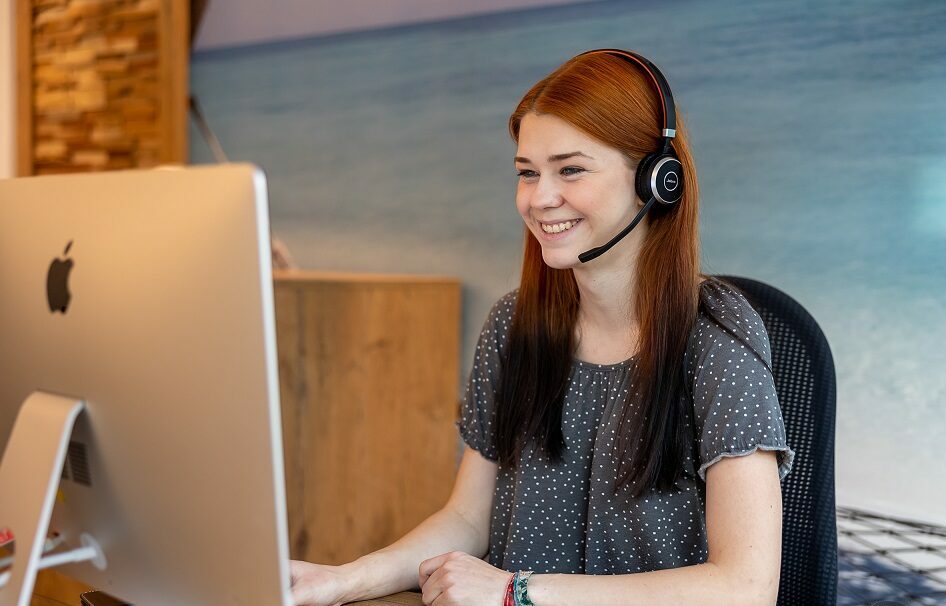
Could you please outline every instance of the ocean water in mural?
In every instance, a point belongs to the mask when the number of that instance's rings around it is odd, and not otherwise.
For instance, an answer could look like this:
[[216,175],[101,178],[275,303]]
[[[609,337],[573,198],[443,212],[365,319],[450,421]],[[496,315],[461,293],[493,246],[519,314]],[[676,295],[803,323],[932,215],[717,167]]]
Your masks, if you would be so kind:
[[[526,88],[566,59],[587,48],[613,46],[634,49],[653,59],[668,77],[694,145],[702,192],[701,221],[705,272],[746,275],[776,285],[804,304],[821,324],[832,346],[838,371],[838,501],[946,522],[946,414],[946,166],[946,6],[941,2],[684,2],[600,2],[199,54],[193,59],[191,83],[226,150],[235,159],[257,162],[268,174],[273,228],[305,268],[448,274],[464,281],[463,379],[471,364],[474,342],[491,303],[517,284],[523,228],[514,207],[514,147],[505,128],[508,116]],[[193,129],[191,147],[194,162],[210,161],[209,151]]]

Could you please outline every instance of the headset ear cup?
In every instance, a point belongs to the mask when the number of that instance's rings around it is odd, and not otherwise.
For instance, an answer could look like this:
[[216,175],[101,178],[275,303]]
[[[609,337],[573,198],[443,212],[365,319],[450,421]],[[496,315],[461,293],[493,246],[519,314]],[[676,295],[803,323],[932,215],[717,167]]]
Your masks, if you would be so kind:
[[677,203],[682,197],[684,189],[683,178],[683,165],[673,154],[665,154],[655,159],[649,169],[648,182],[657,201],[668,206]]
[[642,202],[646,204],[652,196],[650,185],[650,178],[651,168],[655,161],[660,155],[656,153],[651,153],[644,156],[638,164],[635,180],[635,189]]

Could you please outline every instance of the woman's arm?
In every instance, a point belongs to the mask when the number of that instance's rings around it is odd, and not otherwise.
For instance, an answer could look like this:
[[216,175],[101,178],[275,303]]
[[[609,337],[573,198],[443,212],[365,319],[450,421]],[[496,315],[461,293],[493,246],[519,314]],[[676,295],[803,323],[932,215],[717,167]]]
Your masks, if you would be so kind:
[[497,471],[497,464],[487,459],[467,445],[458,471],[453,490],[447,504],[393,544],[340,567],[354,580],[346,601],[362,600],[418,588],[418,567],[421,561],[446,552],[461,551],[480,558],[486,554],[488,547],[489,522]]
[[776,458],[773,452],[759,450],[750,455],[724,458],[707,469],[706,510],[708,560],[703,564],[636,574],[608,575],[534,574],[528,583],[528,593],[535,606],[615,606],[700,604],[706,606],[772,605],[776,603],[780,570],[782,509]]

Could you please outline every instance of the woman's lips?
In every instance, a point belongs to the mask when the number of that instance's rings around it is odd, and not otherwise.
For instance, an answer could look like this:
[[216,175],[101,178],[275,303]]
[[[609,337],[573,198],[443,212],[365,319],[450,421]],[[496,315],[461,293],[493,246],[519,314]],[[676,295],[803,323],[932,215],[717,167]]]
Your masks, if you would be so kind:
[[[551,241],[563,239],[576,229],[583,220],[584,219],[573,219],[568,221],[548,222],[539,221],[539,231],[543,239]],[[572,223],[571,227],[562,231],[555,233],[550,233],[545,231],[542,226],[559,225],[565,223]]]

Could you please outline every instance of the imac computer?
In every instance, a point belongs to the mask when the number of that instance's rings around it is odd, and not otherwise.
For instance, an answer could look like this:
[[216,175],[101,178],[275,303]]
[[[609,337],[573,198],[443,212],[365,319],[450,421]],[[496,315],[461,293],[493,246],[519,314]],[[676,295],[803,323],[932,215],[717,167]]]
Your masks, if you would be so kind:
[[[14,553],[1,571],[0,606],[26,606],[38,568],[62,562],[61,572],[135,605],[291,605],[268,211],[264,175],[252,165],[232,165],[33,177],[0,181],[0,453],[0,527],[15,536]],[[53,553],[42,553],[47,533],[56,531],[63,542]]]

